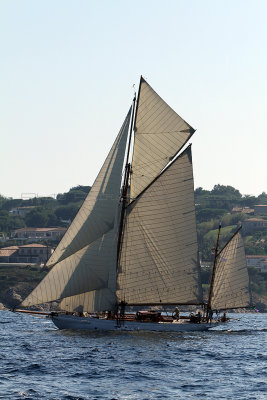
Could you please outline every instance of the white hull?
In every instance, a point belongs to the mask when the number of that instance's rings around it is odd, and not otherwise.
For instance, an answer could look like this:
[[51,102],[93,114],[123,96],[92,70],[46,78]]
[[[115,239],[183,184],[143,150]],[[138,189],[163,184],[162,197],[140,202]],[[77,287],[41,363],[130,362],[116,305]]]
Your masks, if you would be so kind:
[[147,331],[170,332],[204,331],[219,325],[217,323],[191,323],[184,320],[177,322],[151,322],[129,321],[122,321],[119,323],[115,320],[101,319],[89,317],[81,317],[69,315],[59,315],[53,316],[51,318],[56,327],[60,329],[79,330],[98,331]]

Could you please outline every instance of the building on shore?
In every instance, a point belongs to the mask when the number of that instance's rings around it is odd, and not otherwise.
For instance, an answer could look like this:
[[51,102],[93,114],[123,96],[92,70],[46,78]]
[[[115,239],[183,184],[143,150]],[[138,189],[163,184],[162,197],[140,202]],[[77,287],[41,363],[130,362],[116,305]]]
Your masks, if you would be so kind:
[[248,268],[249,267],[254,267],[260,269],[261,272],[267,272],[267,255],[246,255],[246,260]]
[[243,221],[242,224],[244,233],[251,233],[262,230],[267,230],[267,220],[266,220],[262,218],[251,218]]
[[31,241],[42,240],[46,240],[59,241],[65,233],[67,229],[68,228],[62,227],[57,227],[53,228],[23,228],[17,229],[11,232],[11,238],[15,239]]
[[255,205],[254,207],[255,211],[255,215],[267,215],[267,205]]
[[23,207],[18,207],[12,208],[9,212],[10,215],[13,216],[18,216],[23,217],[35,208],[37,207],[35,206],[25,206]]
[[12,263],[41,264],[45,264],[51,255],[53,251],[52,247],[40,244],[32,243],[32,244],[4,247],[0,249],[0,263]]
[[231,213],[232,214],[239,214],[241,213],[249,215],[253,215],[254,213],[254,209],[249,207],[233,207]]

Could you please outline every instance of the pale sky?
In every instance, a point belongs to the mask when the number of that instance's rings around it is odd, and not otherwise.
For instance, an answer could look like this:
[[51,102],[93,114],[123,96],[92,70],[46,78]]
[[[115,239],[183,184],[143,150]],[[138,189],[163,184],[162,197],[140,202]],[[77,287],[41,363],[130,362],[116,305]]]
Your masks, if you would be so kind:
[[243,194],[257,195],[267,190],[266,168],[267,156],[267,0],[261,0],[120,0],[0,0],[0,120],[1,142],[0,195],[25,199],[29,193],[44,197],[64,192],[77,185],[92,185],[95,178],[118,132],[130,105],[133,95],[133,84],[138,85],[141,74],[165,101],[192,126],[197,130],[191,141],[192,145],[195,186],[210,190],[215,184],[232,185]]

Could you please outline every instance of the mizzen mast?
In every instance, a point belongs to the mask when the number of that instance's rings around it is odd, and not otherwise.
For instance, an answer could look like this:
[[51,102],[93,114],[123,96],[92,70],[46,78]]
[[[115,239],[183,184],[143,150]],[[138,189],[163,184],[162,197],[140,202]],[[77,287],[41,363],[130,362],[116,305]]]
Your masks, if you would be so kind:
[[211,277],[209,292],[209,296],[207,306],[207,313],[206,317],[208,318],[208,314],[211,309],[211,301],[213,289],[215,276],[216,268],[216,263],[218,254],[219,244],[220,235],[221,229],[221,225],[220,223],[218,230],[218,232],[216,244],[214,256],[213,265]]

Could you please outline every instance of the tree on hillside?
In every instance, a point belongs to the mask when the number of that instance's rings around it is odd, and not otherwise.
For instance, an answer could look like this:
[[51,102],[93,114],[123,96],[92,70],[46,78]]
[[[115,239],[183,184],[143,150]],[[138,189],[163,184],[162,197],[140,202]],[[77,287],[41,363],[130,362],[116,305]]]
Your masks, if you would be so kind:
[[57,195],[57,199],[60,204],[64,204],[65,205],[69,203],[78,203],[81,205],[91,188],[90,186],[78,186],[70,189],[69,192]]
[[232,198],[241,199],[242,196],[238,190],[231,186],[226,186],[218,184],[216,186],[215,184],[212,190],[211,189],[211,194],[214,195],[227,196],[225,197]]
[[244,195],[240,201],[240,206],[249,207],[253,208],[254,205],[257,204],[257,198],[255,196],[245,195]]
[[48,219],[47,215],[46,214],[43,210],[39,208],[36,208],[31,211],[25,216],[25,220],[27,227],[45,227],[47,223]]
[[258,204],[266,204],[267,206],[267,193],[264,192],[258,196],[257,201]]
[[195,196],[201,196],[206,195],[210,193],[208,190],[205,190],[201,187],[199,187],[195,189]]
[[21,199],[15,199],[9,198],[11,199],[6,199],[6,200],[2,205],[2,209],[8,210],[8,211],[12,209],[13,208],[19,207],[23,205],[23,200]]
[[25,222],[23,218],[16,216],[10,216],[9,217],[8,212],[5,216],[2,210],[1,212],[0,219],[0,232],[3,232],[9,235],[10,234],[12,230],[21,228],[25,227]]
[[67,220],[73,220],[78,211],[79,207],[77,204],[69,204],[67,205],[58,207],[55,211],[55,213],[58,219]]

